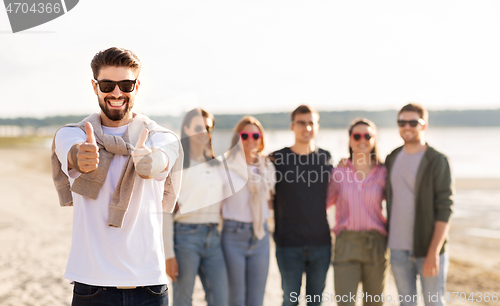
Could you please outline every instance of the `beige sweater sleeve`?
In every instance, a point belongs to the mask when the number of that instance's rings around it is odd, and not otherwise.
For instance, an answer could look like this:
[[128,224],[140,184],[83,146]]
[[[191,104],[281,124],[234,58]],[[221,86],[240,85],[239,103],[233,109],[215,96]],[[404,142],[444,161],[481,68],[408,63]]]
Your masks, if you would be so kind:
[[164,245],[165,259],[173,258],[175,257],[174,246],[174,214],[169,212],[163,212],[163,239]]

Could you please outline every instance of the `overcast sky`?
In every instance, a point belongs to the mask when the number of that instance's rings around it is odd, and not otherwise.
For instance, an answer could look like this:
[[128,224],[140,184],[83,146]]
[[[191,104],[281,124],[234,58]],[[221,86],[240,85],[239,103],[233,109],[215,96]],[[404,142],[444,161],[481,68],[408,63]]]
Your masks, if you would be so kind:
[[147,114],[178,114],[197,105],[215,113],[249,113],[291,110],[299,104],[309,104],[320,110],[370,109],[395,109],[410,101],[418,102],[430,109],[500,108],[500,1],[246,1],[141,1],[121,0],[107,1],[85,0],[65,15],[38,27],[12,35],[6,11],[0,8],[0,117],[86,114],[98,110],[97,101],[91,87],[90,60],[97,51],[113,46],[125,47],[135,52],[142,61],[141,87],[137,97],[136,109]]

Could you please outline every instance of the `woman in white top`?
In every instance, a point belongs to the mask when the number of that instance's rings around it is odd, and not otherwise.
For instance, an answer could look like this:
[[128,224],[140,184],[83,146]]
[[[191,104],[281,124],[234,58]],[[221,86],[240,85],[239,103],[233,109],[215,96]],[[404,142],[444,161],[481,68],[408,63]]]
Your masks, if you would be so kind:
[[[222,206],[222,215],[224,220],[222,235],[222,246],[228,272],[230,305],[247,306],[262,306],[269,266],[269,235],[266,220],[269,216],[269,208],[271,197],[274,192],[275,176],[274,166],[262,152],[264,148],[264,131],[260,123],[255,117],[245,116],[237,124],[229,153],[227,157],[227,162],[232,183],[227,188],[244,185],[247,180],[246,185],[232,196],[224,200]],[[246,163],[241,164],[236,162],[238,150],[234,148],[244,149]]]
[[182,126],[181,135],[181,141],[184,152],[184,163],[181,190],[178,201],[178,208],[173,214],[164,213],[164,240],[166,260],[166,272],[173,281],[173,306],[185,306],[192,305],[192,296],[196,276],[198,274],[203,285],[208,306],[228,306],[228,285],[226,268],[220,243],[220,235],[217,228],[220,220],[221,201],[224,197],[223,190],[224,181],[221,176],[222,163],[214,158],[211,140],[211,131],[214,125],[214,119],[212,115],[201,109],[193,109],[185,115]]

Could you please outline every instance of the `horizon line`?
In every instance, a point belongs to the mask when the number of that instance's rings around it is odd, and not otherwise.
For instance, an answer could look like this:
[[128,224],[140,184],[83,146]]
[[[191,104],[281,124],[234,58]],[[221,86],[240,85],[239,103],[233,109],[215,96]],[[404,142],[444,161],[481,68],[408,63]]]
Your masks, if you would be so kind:
[[[41,116],[32,116],[0,117],[0,120],[11,119],[43,119],[56,117],[79,116],[87,116],[91,113],[82,113],[78,114],[66,114],[62,115],[60,114]],[[390,111],[398,111],[399,109],[368,110],[360,109],[334,110],[321,110],[315,109],[319,113],[330,113],[353,112],[365,112],[376,113]],[[427,109],[428,113],[435,112],[441,112],[445,111],[450,112],[477,111],[496,111],[500,110],[500,106],[494,108],[481,108],[459,109]],[[275,111],[273,112],[263,112],[241,113],[224,113],[212,112],[213,115],[223,116],[240,115],[251,115],[274,114],[288,114],[292,111]],[[183,115],[171,115],[165,114],[163,115],[147,115],[150,117],[162,117],[164,116],[179,117]]]

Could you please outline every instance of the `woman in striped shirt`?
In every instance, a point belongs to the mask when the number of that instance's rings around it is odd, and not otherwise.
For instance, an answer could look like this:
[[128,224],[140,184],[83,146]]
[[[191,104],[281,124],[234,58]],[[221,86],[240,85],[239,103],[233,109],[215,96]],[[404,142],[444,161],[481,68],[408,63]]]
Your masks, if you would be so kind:
[[[364,305],[382,305],[382,296],[384,285],[385,273],[387,265],[386,256],[386,240],[387,235],[386,226],[387,220],[382,214],[382,202],[385,198],[385,190],[386,168],[380,163],[376,143],[376,126],[370,121],[366,119],[358,119],[353,122],[349,128],[349,147],[350,157],[333,170],[328,192],[328,207],[336,205],[336,223],[333,230],[336,236],[334,266],[335,295],[348,297],[356,294],[359,282],[362,283],[364,295]],[[344,298],[338,305],[356,305],[348,298]]]

